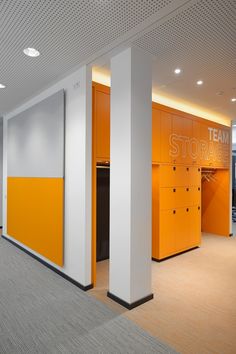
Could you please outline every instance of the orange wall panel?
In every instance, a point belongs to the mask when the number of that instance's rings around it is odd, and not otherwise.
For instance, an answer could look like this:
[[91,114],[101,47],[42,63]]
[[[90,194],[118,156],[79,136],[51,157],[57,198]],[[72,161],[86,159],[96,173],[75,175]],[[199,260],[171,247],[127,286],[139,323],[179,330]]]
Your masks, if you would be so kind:
[[63,225],[64,213],[63,209],[64,189],[64,182],[63,178],[35,178],[27,177],[23,178],[13,177],[8,177],[7,182],[7,192],[8,196],[7,209],[7,231],[8,235],[60,266],[63,266]]

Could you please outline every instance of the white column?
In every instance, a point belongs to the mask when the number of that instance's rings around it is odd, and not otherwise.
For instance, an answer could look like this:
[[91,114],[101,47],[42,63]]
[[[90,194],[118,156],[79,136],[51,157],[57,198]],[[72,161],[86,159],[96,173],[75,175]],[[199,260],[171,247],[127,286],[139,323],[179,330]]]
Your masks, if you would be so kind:
[[71,276],[85,287],[91,286],[91,188],[92,184],[91,179],[92,153],[92,78],[91,67],[84,66],[78,70],[78,78],[72,86],[70,92],[70,102],[67,102],[66,121],[65,168],[65,235],[74,240],[65,247],[65,260],[66,264],[71,270]]
[[152,190],[151,186],[152,176],[152,153],[151,149],[152,111],[151,93],[152,83],[151,58],[144,52],[136,48],[129,48],[112,58],[111,63],[112,78],[111,83],[111,158],[110,181],[110,267],[108,296],[130,308],[137,306],[140,302],[144,302],[152,298],[151,287],[151,216]]

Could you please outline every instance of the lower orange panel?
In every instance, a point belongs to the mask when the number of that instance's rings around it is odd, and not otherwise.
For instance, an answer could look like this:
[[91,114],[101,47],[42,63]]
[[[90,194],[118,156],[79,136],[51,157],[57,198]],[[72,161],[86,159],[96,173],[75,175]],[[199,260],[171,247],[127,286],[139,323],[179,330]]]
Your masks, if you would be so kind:
[[63,215],[64,183],[63,178],[46,178],[8,177],[7,194],[8,192],[7,205],[7,231],[8,235],[47,258],[59,266],[63,266],[63,229],[64,219]]

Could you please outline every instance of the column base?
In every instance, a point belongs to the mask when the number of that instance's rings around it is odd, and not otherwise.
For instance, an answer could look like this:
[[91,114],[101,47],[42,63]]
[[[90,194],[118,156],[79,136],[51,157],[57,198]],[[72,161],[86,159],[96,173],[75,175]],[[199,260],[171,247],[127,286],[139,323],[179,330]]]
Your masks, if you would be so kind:
[[108,291],[107,294],[108,297],[115,301],[129,310],[130,310],[136,307],[141,305],[150,300],[153,299],[154,296],[155,295],[151,294],[143,298],[132,303],[131,304],[121,299],[115,295],[114,295]]

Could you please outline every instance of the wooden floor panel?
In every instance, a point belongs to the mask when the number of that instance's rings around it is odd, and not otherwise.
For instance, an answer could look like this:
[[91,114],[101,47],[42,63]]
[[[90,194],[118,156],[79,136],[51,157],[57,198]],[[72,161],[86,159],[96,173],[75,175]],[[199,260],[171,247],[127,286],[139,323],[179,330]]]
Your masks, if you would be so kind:
[[152,262],[152,274],[154,298],[155,299],[131,311],[125,309],[106,297],[108,286],[108,261],[97,263],[97,286],[90,293],[136,323],[144,329],[161,340],[167,343],[181,353],[186,354],[236,354],[236,237],[227,238],[204,234],[203,238],[202,247],[160,263]]

